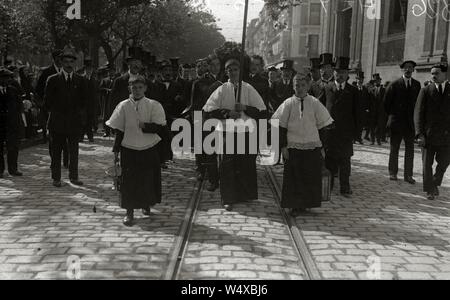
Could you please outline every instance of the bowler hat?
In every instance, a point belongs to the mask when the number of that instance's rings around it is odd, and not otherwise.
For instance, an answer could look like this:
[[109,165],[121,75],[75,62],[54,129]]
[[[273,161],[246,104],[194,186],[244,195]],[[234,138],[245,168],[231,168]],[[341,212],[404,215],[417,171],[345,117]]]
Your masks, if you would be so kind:
[[403,61],[400,65],[401,68],[405,68],[404,67],[407,63],[411,63],[414,67],[414,69],[417,65],[417,63],[415,61],[411,60],[407,60]]
[[294,67],[294,61],[290,60],[284,60],[283,63],[282,68],[281,66],[280,70],[290,70],[295,71],[293,65]]
[[336,60],[336,62],[334,68],[337,70],[349,70],[350,57],[338,57]]
[[312,58],[310,59],[311,65],[311,69],[319,69],[321,64],[321,59],[319,58]]
[[61,55],[61,58],[71,58],[75,60],[77,60],[77,54],[74,48],[69,46],[66,46],[63,50]]
[[326,65],[329,65],[334,66],[333,58],[333,54],[329,53],[324,53],[320,55],[320,67],[322,67]]
[[373,80],[382,80],[382,79],[379,73],[376,73],[372,75]]

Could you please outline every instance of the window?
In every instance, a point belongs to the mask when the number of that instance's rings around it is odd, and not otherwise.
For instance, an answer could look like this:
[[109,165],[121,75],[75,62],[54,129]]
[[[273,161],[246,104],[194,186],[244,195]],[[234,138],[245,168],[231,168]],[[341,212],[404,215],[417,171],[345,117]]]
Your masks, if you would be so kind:
[[308,37],[308,41],[309,51],[308,55],[310,58],[319,57],[319,35],[309,35]]
[[310,20],[309,24],[312,25],[320,25],[321,21],[321,13],[322,5],[319,3],[311,3],[310,6],[310,15],[309,20]]
[[390,7],[389,19],[388,34],[395,34],[405,32],[406,28],[406,24],[408,11],[408,0],[392,0]]

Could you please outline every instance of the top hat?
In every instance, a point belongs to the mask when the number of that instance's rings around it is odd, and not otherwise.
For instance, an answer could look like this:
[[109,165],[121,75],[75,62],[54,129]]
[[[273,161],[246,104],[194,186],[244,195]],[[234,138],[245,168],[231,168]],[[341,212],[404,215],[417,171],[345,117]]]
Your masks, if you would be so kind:
[[311,64],[311,68],[312,70],[315,69],[319,69],[321,64],[321,59],[319,58],[311,58],[310,60]]
[[132,60],[142,60],[143,53],[143,49],[142,48],[137,46],[133,46],[128,49],[128,55],[126,59],[127,63],[128,62]]
[[0,78],[9,77],[11,77],[15,74],[14,73],[5,68],[1,67],[3,68],[0,68]]
[[282,68],[281,66],[280,70],[289,70],[294,71],[294,61],[290,60],[284,60],[283,63]]
[[66,46],[62,51],[62,52],[60,56],[62,58],[71,58],[75,60],[77,60],[77,54],[74,48],[69,46]]
[[364,79],[365,77],[365,76],[364,72],[360,71],[358,71],[356,77],[356,79]]
[[320,55],[320,67],[322,67],[326,65],[329,65],[334,66],[333,55],[334,54],[328,53],[324,53]]
[[400,65],[401,68],[405,68],[403,67],[408,63],[409,63],[413,64],[414,68],[418,65],[417,64],[415,61],[411,60],[405,60],[407,61],[403,61]]
[[279,70],[277,68],[272,66],[273,67],[271,67],[267,70],[270,72],[274,71],[272,72],[276,72]]
[[381,80],[381,77],[379,73],[376,73],[372,75],[373,80]]
[[336,60],[336,62],[334,68],[337,70],[349,70],[350,57],[338,57]]

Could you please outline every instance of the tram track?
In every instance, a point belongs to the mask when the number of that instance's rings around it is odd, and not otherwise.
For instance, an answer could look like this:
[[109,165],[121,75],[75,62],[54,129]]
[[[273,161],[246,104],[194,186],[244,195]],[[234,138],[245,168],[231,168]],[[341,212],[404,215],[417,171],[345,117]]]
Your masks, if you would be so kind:
[[204,191],[205,180],[197,182],[192,195],[188,203],[186,212],[183,219],[183,222],[177,235],[172,252],[169,259],[169,262],[166,273],[164,277],[165,280],[177,280],[179,276],[183,263],[189,241],[192,231],[194,222],[196,218],[197,211],[202,197],[203,189]]
[[271,189],[273,193],[277,207],[278,207],[284,221],[296,253],[299,258],[299,263],[300,267],[304,270],[308,280],[318,280],[323,279],[318,268],[307,245],[306,241],[302,233],[301,228],[297,224],[295,218],[289,215],[284,208],[281,207],[281,200],[282,190],[280,185],[272,168],[268,166],[264,166],[265,173]]

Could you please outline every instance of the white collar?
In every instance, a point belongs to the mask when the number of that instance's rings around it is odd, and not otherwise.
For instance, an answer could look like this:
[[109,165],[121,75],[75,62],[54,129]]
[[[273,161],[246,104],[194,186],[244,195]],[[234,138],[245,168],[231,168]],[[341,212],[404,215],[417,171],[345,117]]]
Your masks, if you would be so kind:
[[64,76],[64,77],[66,81],[69,75],[72,80],[74,76],[74,74],[73,70],[70,74],[68,73],[62,68],[61,71]]
[[335,80],[335,84],[338,90],[339,90],[342,85],[342,89],[345,89],[346,87],[346,82],[344,82],[340,84],[336,81]]
[[439,85],[442,85],[443,91],[443,93],[446,87],[447,81],[445,81],[441,83],[440,84],[435,82],[436,83],[434,83],[437,89],[439,89]]
[[404,75],[402,76],[405,83],[409,83],[407,82],[411,83],[412,81],[412,77],[410,78],[406,78]]
[[63,68],[59,68],[55,65],[57,64],[54,64],[54,67],[58,74],[59,73],[60,73],[62,69]]

